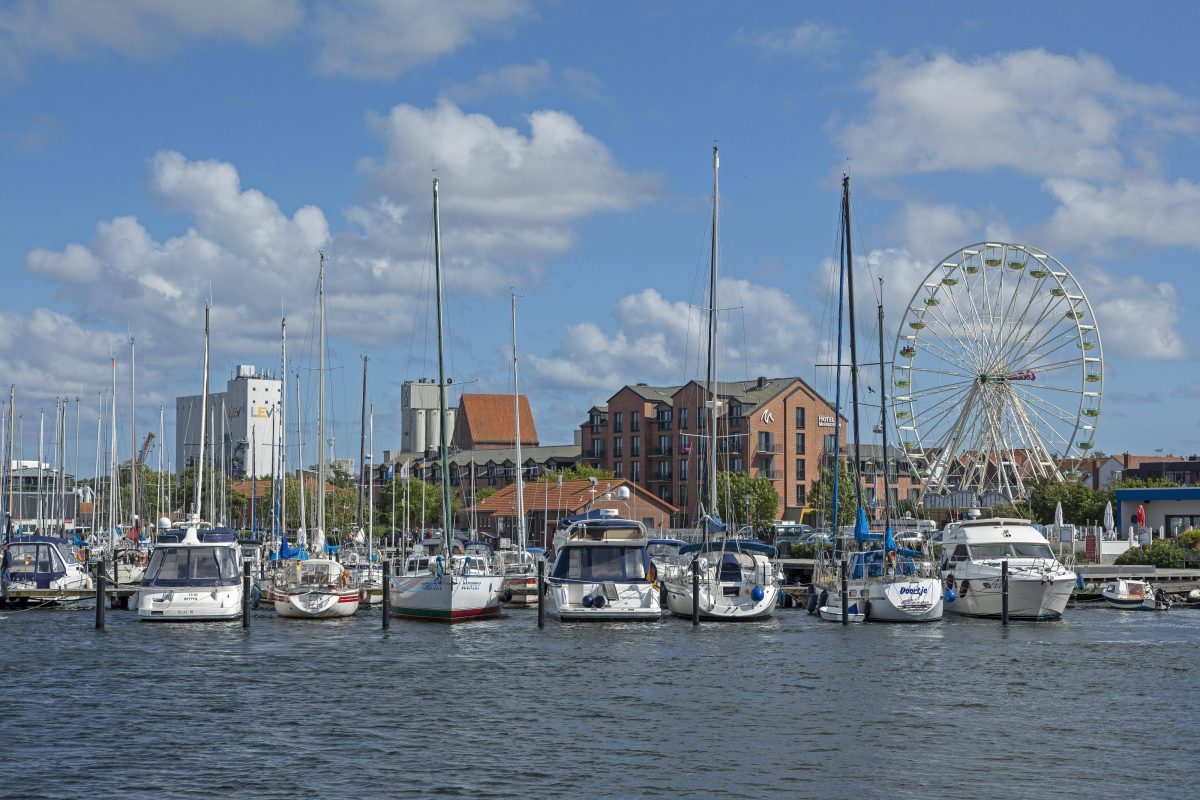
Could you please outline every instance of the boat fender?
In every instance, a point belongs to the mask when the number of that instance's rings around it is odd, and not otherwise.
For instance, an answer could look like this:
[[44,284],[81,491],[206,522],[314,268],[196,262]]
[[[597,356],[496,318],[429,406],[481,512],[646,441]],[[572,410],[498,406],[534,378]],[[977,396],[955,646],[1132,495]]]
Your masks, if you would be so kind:
[[604,596],[599,594],[593,597],[593,607],[599,609],[604,607],[606,600]]
[[757,603],[762,601],[766,595],[760,586],[754,586],[750,593],[752,600]]
[[960,589],[960,596],[966,596],[970,588],[969,580],[965,579],[961,582]]
[[582,603],[585,608],[589,608],[593,607],[593,597],[589,594],[582,597]]
[[951,585],[945,589],[944,598],[945,602],[949,603],[953,603],[957,598],[957,594],[953,587]]
[[1084,578],[1082,574],[1076,574],[1076,586],[1079,590],[1083,590],[1085,587],[1085,583]]
[[806,609],[808,614],[815,615],[819,605],[818,596],[811,586],[809,590],[806,594]]
[[823,589],[820,594],[818,600],[818,607],[824,607],[828,606],[828,602],[829,596],[828,591]]
[[505,588],[501,594],[501,598],[503,602],[511,602],[513,595],[513,591],[509,588]]
[[89,552],[86,547],[82,547],[76,551],[76,557],[78,562],[82,564],[87,562],[89,558]]
[[870,601],[864,599],[862,602],[862,607],[861,611],[863,615],[864,621],[869,620],[871,613],[871,605]]

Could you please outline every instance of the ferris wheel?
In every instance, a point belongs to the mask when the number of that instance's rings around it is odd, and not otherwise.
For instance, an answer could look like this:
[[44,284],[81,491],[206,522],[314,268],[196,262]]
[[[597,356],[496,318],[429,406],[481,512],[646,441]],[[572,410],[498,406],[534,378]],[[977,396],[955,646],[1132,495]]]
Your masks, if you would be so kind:
[[1094,431],[1100,415],[1103,381],[1103,358],[1099,329],[1084,291],[1069,270],[1053,257],[1031,246],[1002,243],[980,243],[956,250],[932,269],[916,290],[903,315],[892,357],[893,411],[901,445],[925,495],[961,491],[998,494],[1010,500],[1024,496],[1029,480],[1075,477],[1072,465],[1094,448]]

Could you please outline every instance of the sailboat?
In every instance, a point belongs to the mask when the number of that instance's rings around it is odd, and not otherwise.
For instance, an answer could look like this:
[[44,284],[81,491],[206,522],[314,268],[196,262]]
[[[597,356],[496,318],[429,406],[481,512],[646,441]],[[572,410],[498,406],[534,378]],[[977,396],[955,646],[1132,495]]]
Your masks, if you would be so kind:
[[[282,617],[311,619],[352,616],[358,609],[361,598],[360,590],[351,584],[349,572],[337,561],[323,557],[303,559],[297,554],[296,559],[280,567],[272,582],[269,596],[277,613]],[[316,551],[324,556],[325,507],[325,452],[324,445],[325,429],[324,414],[325,352],[326,342],[324,282],[325,276],[325,256],[321,253],[318,285],[319,315],[318,464],[318,495]]]
[[527,549],[527,537],[524,501],[524,487],[521,439],[517,344],[516,305],[516,291],[512,295],[512,315],[513,365],[514,391],[513,395],[514,411],[515,451],[514,459],[517,535],[517,546],[515,550],[502,550],[499,555],[503,580],[501,593],[504,603],[521,606],[534,606],[538,603],[536,571],[537,560]]
[[698,605],[701,619],[734,621],[763,619],[771,616],[778,600],[781,581],[779,572],[772,560],[776,555],[775,547],[758,541],[725,537],[715,538],[711,534],[725,531],[725,526],[717,514],[717,428],[718,410],[717,385],[715,377],[718,252],[718,148],[713,146],[713,203],[708,320],[707,384],[709,413],[708,436],[708,514],[703,518],[704,534],[701,542],[680,548],[680,556],[692,555],[695,560],[693,569],[699,571],[698,598],[694,596],[691,570],[674,570],[665,581],[668,607],[673,615],[691,618],[694,605]]
[[196,462],[194,510],[187,521],[160,532],[137,596],[138,617],[143,621],[205,621],[238,619],[242,612],[242,552],[234,531],[227,528],[215,528],[200,519],[203,495],[209,376],[209,308],[206,304],[203,368],[203,383],[200,419],[200,455]]
[[[887,426],[883,376],[882,337],[880,343],[881,403],[881,429],[883,446],[885,514],[883,534],[870,531],[862,498],[862,489],[858,401],[858,373],[850,215],[849,176],[844,176],[842,199],[842,231],[844,248],[839,286],[837,385],[835,405],[835,443],[840,441],[841,356],[843,288],[846,288],[845,305],[849,312],[851,398],[853,410],[854,468],[850,471],[855,483],[856,512],[853,530],[855,549],[847,552],[838,561],[836,549],[839,537],[835,535],[835,551],[832,558],[817,558],[808,609],[828,621],[862,621],[920,622],[940,620],[943,613],[941,582],[935,571],[931,553],[897,545],[890,523],[890,504],[887,491]],[[840,472],[836,454],[833,472],[833,519],[836,530],[838,517],[838,476]],[[847,591],[843,615],[841,591],[843,569]],[[881,338],[883,316],[881,304],[878,309]]]
[[502,577],[490,559],[464,553],[454,554],[448,456],[449,440],[447,433],[447,383],[445,377],[443,344],[441,250],[439,208],[439,179],[433,179],[433,219],[438,362],[442,535],[442,554],[417,561],[401,575],[388,577],[389,601],[393,614],[406,619],[453,622],[499,616]]

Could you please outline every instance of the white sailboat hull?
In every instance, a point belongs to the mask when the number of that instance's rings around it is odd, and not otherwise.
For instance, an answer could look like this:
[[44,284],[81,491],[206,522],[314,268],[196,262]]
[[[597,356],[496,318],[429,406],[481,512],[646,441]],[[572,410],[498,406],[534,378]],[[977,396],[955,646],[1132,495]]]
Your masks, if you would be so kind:
[[388,579],[389,602],[392,614],[402,618],[429,621],[456,622],[497,617],[500,612],[500,590],[502,577],[498,575],[479,575],[425,574],[392,577]]
[[[726,620],[735,621],[764,619],[772,615],[778,601],[780,587],[771,585],[761,586],[763,599],[756,601],[752,598],[750,586],[732,583],[720,583],[712,584],[701,581],[699,599],[700,619],[714,621]],[[668,608],[673,615],[688,618],[692,617],[693,601],[691,582],[668,582],[667,587]],[[730,589],[736,590],[736,594],[728,593]],[[684,575],[685,580],[690,580],[690,576]]]
[[343,617],[351,616],[357,612],[361,599],[359,591],[323,591],[319,590],[291,593],[282,593],[272,590],[271,597],[275,610],[280,616],[288,618],[317,619]]
[[944,610],[941,582],[935,578],[899,578],[883,582],[869,583],[866,588],[868,604],[865,611],[868,620],[891,622],[919,622],[936,621],[942,618]]

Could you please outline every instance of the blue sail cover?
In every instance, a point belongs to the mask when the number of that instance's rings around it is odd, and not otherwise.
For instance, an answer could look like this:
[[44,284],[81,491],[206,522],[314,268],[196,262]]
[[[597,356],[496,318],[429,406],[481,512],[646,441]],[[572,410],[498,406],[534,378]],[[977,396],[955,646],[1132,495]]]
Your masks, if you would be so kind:
[[854,531],[855,541],[860,544],[872,541],[880,541],[883,537],[879,534],[873,534],[869,532],[869,526],[864,508],[859,506],[857,510],[857,514]]
[[290,559],[298,557],[301,553],[302,549],[299,545],[292,547],[288,545],[288,541],[285,533],[281,533],[281,540],[278,555],[278,559]]
[[717,533],[724,532],[728,529],[726,523],[721,519],[719,515],[715,513],[707,517],[708,529],[710,532]]

